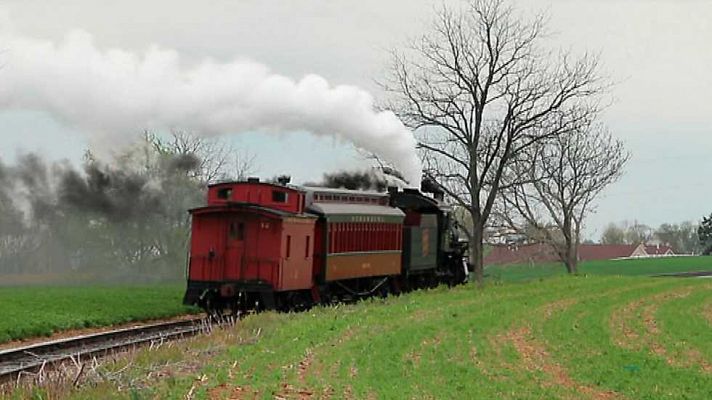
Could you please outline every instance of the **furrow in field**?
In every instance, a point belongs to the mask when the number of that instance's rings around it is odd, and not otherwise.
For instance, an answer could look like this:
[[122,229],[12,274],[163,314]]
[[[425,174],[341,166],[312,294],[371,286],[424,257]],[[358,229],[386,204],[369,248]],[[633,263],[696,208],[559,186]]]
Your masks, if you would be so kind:
[[[243,400],[260,398],[259,392],[244,387],[224,384],[221,384],[208,391],[207,395],[209,399],[222,400]],[[193,397],[191,396],[186,396],[187,400]]]
[[[585,382],[573,377],[573,370],[566,364],[555,359],[561,356],[561,337],[553,336],[548,338],[545,342],[542,338],[547,337],[544,332],[544,325],[561,319],[560,315],[568,312],[575,307],[583,310],[584,315],[597,308],[591,304],[604,299],[610,299],[632,291],[652,289],[658,286],[664,285],[664,281],[647,281],[634,284],[609,288],[604,291],[591,290],[581,293],[571,292],[567,294],[568,298],[551,303],[528,315],[529,324],[518,325],[511,329],[504,335],[500,335],[498,347],[502,347],[502,337],[509,337],[507,343],[511,343],[524,360],[524,367],[531,373],[538,373],[539,384],[550,387],[558,386],[564,389],[563,398],[621,399],[625,397],[622,393],[602,387],[597,384],[598,380],[594,378]],[[566,326],[570,333],[564,337],[576,337],[586,334],[581,329],[581,323],[576,321],[569,321]],[[595,350],[590,355],[595,357],[601,353]],[[553,348],[551,340],[555,340]],[[567,346],[567,352],[572,349]],[[557,353],[556,357],[551,353]]]
[[[674,367],[697,367],[707,373],[712,373],[712,365],[704,358],[700,352],[693,348],[689,348],[679,351],[673,351],[665,346],[660,320],[656,316],[659,309],[664,303],[687,298],[693,293],[693,288],[683,287],[635,300],[612,312],[609,321],[613,342],[620,347],[637,351],[646,350],[664,359],[670,365]],[[698,287],[697,290],[707,287]]]
[[616,392],[591,386],[578,382],[571,378],[566,368],[552,360],[552,358],[543,344],[532,337],[531,330],[527,327],[521,327],[509,331],[504,337],[512,343],[521,357],[523,367],[530,371],[543,371],[546,375],[546,380],[540,383],[545,387],[558,386],[577,392],[577,399],[580,394],[586,398],[599,400],[614,399],[621,399],[625,397]]
[[[490,342],[494,344],[496,352],[501,355],[503,347],[508,344],[513,346],[520,360],[515,364],[506,364],[501,366],[515,372],[524,371],[529,374],[537,381],[538,385],[544,388],[557,388],[564,389],[565,394],[560,395],[564,398],[613,399],[620,399],[625,398],[619,393],[579,382],[572,378],[565,367],[553,359],[543,342],[535,338],[529,325],[518,325],[500,334]],[[578,301],[572,298],[566,298],[551,303],[541,307],[529,316],[538,323],[543,323],[558,313],[565,310]],[[501,356],[496,357],[501,360]]]
[[707,374],[712,375],[712,349],[709,345],[712,336],[709,329],[710,322],[705,316],[705,311],[708,307],[712,307],[712,285],[700,285],[692,294],[686,298],[661,304],[657,312],[657,316],[664,328],[659,333],[666,345],[668,353],[682,366],[696,368]]
[[[435,330],[424,336],[415,333],[425,325],[438,325],[434,321],[452,316],[443,312],[444,308],[451,312],[470,308],[483,300],[468,296],[458,301],[450,302],[437,306],[423,308],[419,307],[407,308],[401,319],[385,316],[361,321],[361,324],[348,327],[340,334],[327,341],[318,344],[312,348],[310,367],[303,371],[301,377],[287,377],[288,382],[299,382],[299,387],[304,387],[303,382],[323,385],[327,382],[338,382],[343,384],[337,397],[342,398],[356,398],[352,384],[358,381],[367,383],[370,378],[381,373],[382,365],[371,365],[356,354],[373,352],[379,341],[395,337],[400,338],[395,341],[398,348],[386,348],[390,351],[399,351],[402,345],[403,350],[398,357],[404,361],[411,361],[412,368],[418,368],[423,350],[435,346],[443,340]],[[406,335],[404,331],[412,332],[412,335]],[[515,298],[519,295],[509,295]]]
[[[546,323],[544,331],[551,354],[567,366],[575,379],[610,388],[630,398],[656,399],[661,398],[710,398],[709,376],[701,371],[673,366],[643,345],[638,349],[621,347],[617,342],[628,339],[620,337],[623,331],[619,325],[615,335],[612,328],[613,317],[627,307],[634,319],[617,318],[630,323],[629,330],[642,340],[647,334],[642,309],[649,304],[639,300],[674,292],[682,293],[702,286],[702,282],[667,279],[655,279],[651,285],[626,285],[625,291],[609,291],[588,298]],[[680,313],[679,304],[692,302],[693,295],[662,304],[673,318],[661,319],[661,312],[656,312],[656,325],[666,345],[676,344],[685,339],[676,339],[668,334]],[[683,332],[689,328],[678,323],[674,326]],[[676,334],[678,338],[687,336]]]
[[660,345],[653,338],[660,333],[655,315],[656,310],[662,302],[683,298],[691,295],[691,288],[683,287],[666,292],[652,295],[634,300],[615,310],[610,314],[609,325],[614,343],[623,348],[634,350],[640,350],[647,347],[655,353],[664,352],[664,349],[660,349]]
[[[601,290],[589,287],[572,287],[567,289],[565,298],[553,301],[530,312],[525,311],[508,329],[501,329],[488,336],[486,349],[493,354],[481,369],[488,380],[503,383],[508,382],[512,385],[528,384],[533,381],[544,391],[542,395],[551,398],[625,398],[622,394],[597,385],[594,380],[582,381],[573,377],[567,365],[556,360],[550,351],[551,343],[544,339],[543,327],[548,321],[558,319],[558,315],[581,303],[585,304],[599,298],[605,298],[627,292],[662,285],[664,281],[647,281],[629,285],[606,287]],[[520,361],[529,354],[529,364],[525,365]],[[530,337],[522,332],[534,332]],[[530,394],[528,398],[542,398]],[[575,325],[570,325],[569,329],[577,329]],[[519,393],[513,398],[521,398]],[[580,335],[573,331],[572,335]]]

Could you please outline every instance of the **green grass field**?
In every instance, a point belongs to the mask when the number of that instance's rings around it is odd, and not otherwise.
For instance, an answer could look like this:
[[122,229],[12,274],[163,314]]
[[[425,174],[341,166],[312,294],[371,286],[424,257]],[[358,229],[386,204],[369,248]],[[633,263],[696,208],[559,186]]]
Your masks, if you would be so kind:
[[71,287],[20,287],[0,288],[0,343],[15,339],[48,335],[61,330],[112,325],[134,321],[160,318],[187,313],[196,310],[182,306],[183,285],[157,285],[151,286],[115,287],[111,286]]
[[80,390],[69,388],[53,392],[54,397],[89,398],[177,398],[204,399],[273,398],[398,399],[402,398],[475,399],[712,399],[712,279],[589,276],[557,277],[520,283],[493,283],[480,290],[470,286],[438,289],[295,314],[266,313],[245,318],[233,329],[156,350],[143,350],[127,358],[102,365],[102,375],[113,379],[92,378]]
[[[579,274],[596,275],[617,275],[630,276],[649,275],[693,271],[712,271],[712,256],[685,256],[681,257],[649,258],[614,260],[601,260],[582,262],[578,266]],[[541,264],[529,265],[524,264],[497,266],[489,266],[485,268],[486,277],[491,280],[510,282],[515,282],[548,277],[565,275],[566,271],[562,263]]]
[[[470,285],[449,289],[444,287],[385,299],[373,299],[356,304],[317,308],[298,314],[265,313],[244,318],[234,328],[152,350],[145,349],[101,365],[95,373],[87,373],[80,389],[66,383],[43,388],[33,387],[9,394],[10,398],[173,398],[177,399],[294,398],[398,399],[402,398],[473,399],[712,399],[712,279],[650,278],[651,274],[708,269],[709,257],[677,258],[582,263],[580,276],[551,276],[564,274],[562,266],[488,268],[489,281],[483,289]],[[110,306],[85,307],[79,314],[94,315],[94,319],[81,319],[83,324],[103,324],[107,315],[129,317],[148,310],[179,310],[180,289],[165,287],[163,296],[153,287],[142,293],[86,289],[85,299],[126,297]],[[73,307],[55,300],[61,292],[43,294],[52,308],[36,320],[50,319]],[[0,290],[0,301],[16,297]],[[39,309],[45,306],[32,306],[29,298],[24,308]]]

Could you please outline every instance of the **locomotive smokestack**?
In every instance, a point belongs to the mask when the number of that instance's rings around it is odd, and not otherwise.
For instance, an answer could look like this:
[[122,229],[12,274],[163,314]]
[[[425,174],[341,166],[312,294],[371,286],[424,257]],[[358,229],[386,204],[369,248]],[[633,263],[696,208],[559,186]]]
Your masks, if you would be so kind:
[[277,176],[277,180],[280,185],[285,186],[291,182],[291,176],[287,175],[282,175],[278,177]]
[[421,182],[421,191],[425,193],[432,193],[434,198],[440,201],[444,201],[444,192],[441,188],[435,181],[430,178],[424,178]]

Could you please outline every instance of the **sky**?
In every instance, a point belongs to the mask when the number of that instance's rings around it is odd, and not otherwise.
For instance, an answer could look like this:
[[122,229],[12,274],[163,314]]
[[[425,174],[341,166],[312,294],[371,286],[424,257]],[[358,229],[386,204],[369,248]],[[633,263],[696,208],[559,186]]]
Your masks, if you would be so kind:
[[[624,141],[632,156],[623,177],[604,191],[596,204],[596,211],[586,222],[585,236],[597,240],[607,222],[636,221],[653,226],[666,222],[695,221],[712,212],[712,186],[707,185],[712,168],[712,53],[709,46],[712,35],[712,1],[598,0],[531,0],[513,2],[524,13],[544,11],[549,15],[550,45],[576,51],[590,51],[600,54],[603,68],[615,83],[611,93],[612,101],[603,118],[611,133]],[[369,92],[377,102],[383,95],[375,81],[384,78],[390,51],[426,30],[439,1],[414,0],[364,1],[329,0],[319,1],[256,0],[195,2],[154,0],[150,2],[130,0],[120,2],[4,0],[0,2],[0,29],[31,38],[59,42],[71,31],[82,30],[93,37],[93,45],[100,49],[116,48],[142,53],[154,46],[175,50],[180,56],[179,65],[188,67],[208,59],[220,64],[239,59],[263,64],[273,73],[298,81],[311,73],[321,76],[331,85],[349,85]],[[367,166],[351,143],[343,139],[314,135],[290,125],[275,135],[247,129],[224,137],[256,155],[256,173],[264,177],[290,172],[296,182],[316,180],[325,172]],[[81,127],[29,106],[0,109],[0,159],[11,160],[20,151],[38,151],[53,159],[79,160],[89,143]]]

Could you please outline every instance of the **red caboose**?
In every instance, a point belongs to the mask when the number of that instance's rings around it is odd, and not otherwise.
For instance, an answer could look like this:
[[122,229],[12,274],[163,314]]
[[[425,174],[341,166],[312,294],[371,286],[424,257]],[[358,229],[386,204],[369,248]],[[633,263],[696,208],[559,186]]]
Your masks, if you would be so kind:
[[210,186],[208,192],[208,206],[191,210],[193,222],[188,274],[188,287],[184,300],[185,304],[198,304],[206,308],[220,309],[228,307],[237,309],[259,303],[268,308],[275,307],[275,294],[310,290],[312,286],[313,268],[314,229],[317,217],[304,212],[305,204],[304,192],[291,187],[261,182],[251,179],[246,182],[224,183]]

